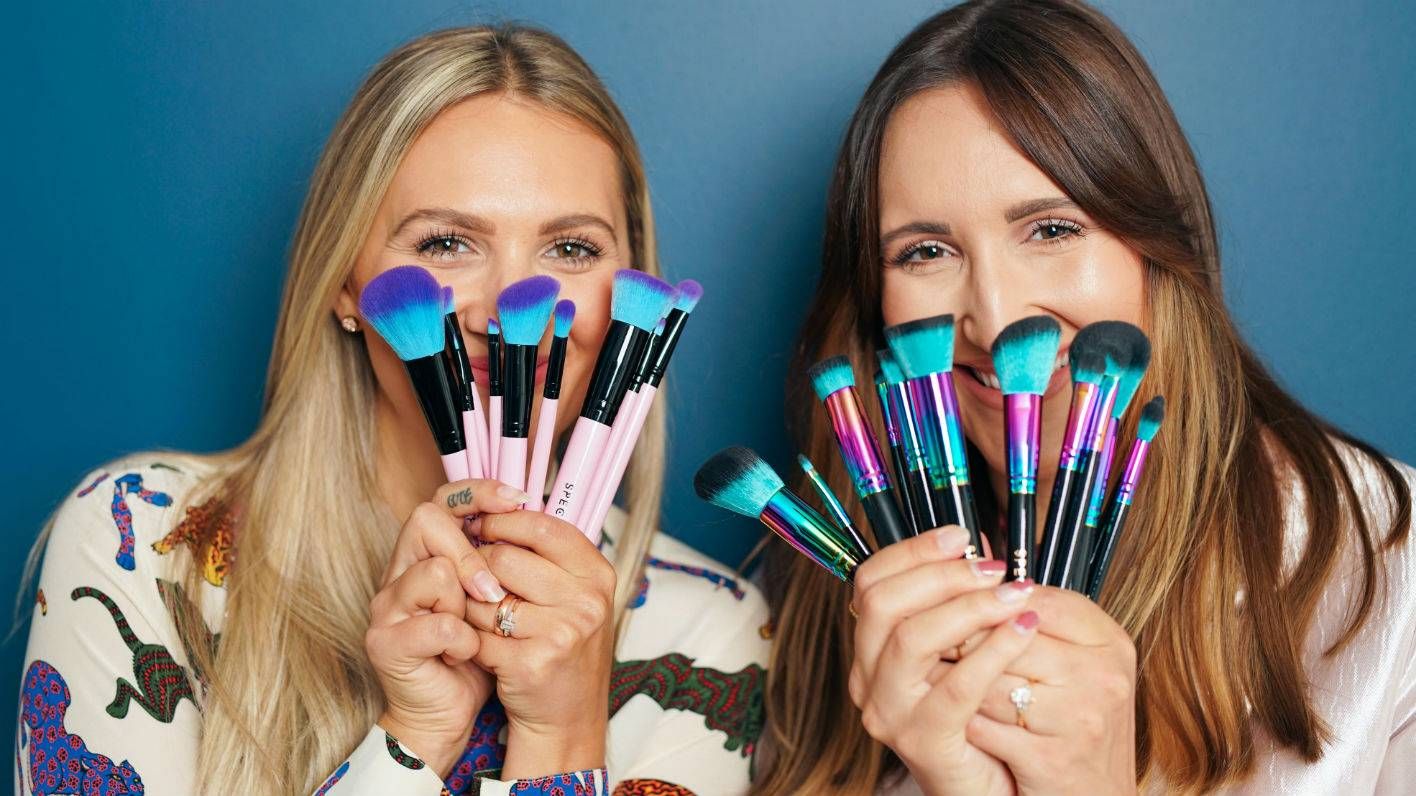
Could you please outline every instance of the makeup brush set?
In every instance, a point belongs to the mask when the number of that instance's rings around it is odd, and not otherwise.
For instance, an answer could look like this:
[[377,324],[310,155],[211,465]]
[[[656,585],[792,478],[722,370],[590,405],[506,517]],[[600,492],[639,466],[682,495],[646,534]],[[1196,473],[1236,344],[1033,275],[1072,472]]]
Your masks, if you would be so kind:
[[[544,511],[571,523],[596,542],[687,319],[702,296],[702,287],[691,279],[674,286],[643,272],[625,269],[614,275],[609,324],[548,500],[543,503],[575,304],[559,297],[560,283],[551,276],[534,276],[508,286],[497,296],[497,318],[488,319],[488,406],[482,407],[450,287],[442,287],[428,270],[410,265],[389,269],[368,282],[359,298],[361,314],[402,360],[440,454],[447,479],[491,478],[526,492],[531,500],[525,508]],[[539,346],[549,325],[552,332],[534,441],[531,437]]]
[[[1031,580],[1099,596],[1143,474],[1147,451],[1164,417],[1164,398],[1154,397],[1141,409],[1136,436],[1115,487],[1109,487],[1120,426],[1150,362],[1150,342],[1136,326],[1112,320],[1091,324],[1078,332],[1067,351],[1073,393],[1053,491],[1043,523],[1040,555],[1034,549],[1038,531],[1036,495],[1043,398],[1059,364],[1060,325],[1048,316],[1031,316],[1002,329],[991,349],[998,390],[1002,393],[1009,494],[999,527],[1009,580]],[[941,525],[961,525],[972,537],[965,556],[975,558],[988,554],[969,471],[968,454],[954,380],[954,318],[945,314],[886,328],[887,348],[877,352],[876,392],[891,459],[888,467],[867,417],[850,360],[842,355],[822,360],[808,374],[827,412],[844,466],[878,545],[887,545]],[[767,463],[747,448],[731,447],[702,464],[694,481],[698,496],[729,511],[758,519],[802,553],[844,581],[873,552],[839,499],[804,455],[798,462],[831,518],[822,516],[791,491]]]

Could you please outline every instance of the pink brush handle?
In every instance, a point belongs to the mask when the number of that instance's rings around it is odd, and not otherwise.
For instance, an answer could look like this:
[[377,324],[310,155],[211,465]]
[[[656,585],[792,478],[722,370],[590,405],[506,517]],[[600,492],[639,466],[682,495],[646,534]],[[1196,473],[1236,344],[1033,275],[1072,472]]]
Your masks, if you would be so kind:
[[[583,513],[585,520],[584,527],[593,529],[592,542],[597,540],[619,487],[657,391],[655,387],[644,383],[638,393],[631,393],[626,399],[626,404],[632,396],[633,404],[622,407],[614,429],[618,437],[613,439],[605,467],[601,469],[594,494],[595,502],[588,513]],[[630,411],[624,431],[620,433],[620,420],[625,419],[626,409]]]
[[623,444],[633,423],[634,408],[640,394],[636,391],[627,391],[615,419],[601,460],[597,465],[586,500],[580,515],[588,520],[593,517],[601,502],[606,482],[610,477],[614,455]]
[[594,540],[598,539],[599,533],[598,529],[592,534],[576,521],[589,497],[595,472],[609,437],[611,427],[580,416],[576,424],[556,478],[545,512],[574,524]]
[[489,456],[488,460],[489,466],[488,472],[492,474],[499,473],[499,451],[502,429],[502,404],[503,398],[499,396],[490,396],[489,401]]
[[543,508],[545,483],[555,430],[558,404],[558,398],[542,398],[525,490],[531,499],[526,508],[540,512]]
[[475,432],[469,432],[469,438],[475,438],[476,451],[481,463],[481,471],[484,477],[493,472],[490,456],[490,443],[487,423],[483,422],[487,416],[482,406],[479,394],[474,385],[471,392],[473,407],[472,411],[478,421],[468,427],[473,428]]
[[463,450],[441,456],[444,471],[448,482],[465,480],[471,477],[469,472],[466,451]]
[[485,477],[485,469],[483,465],[481,450],[474,430],[478,427],[485,428],[478,413],[473,409],[462,413],[463,426],[468,446],[465,451],[466,464],[470,479],[481,479]]
[[504,437],[500,441],[498,453],[499,459],[498,463],[497,480],[520,490],[524,490],[526,482],[526,466],[528,442],[526,438]]

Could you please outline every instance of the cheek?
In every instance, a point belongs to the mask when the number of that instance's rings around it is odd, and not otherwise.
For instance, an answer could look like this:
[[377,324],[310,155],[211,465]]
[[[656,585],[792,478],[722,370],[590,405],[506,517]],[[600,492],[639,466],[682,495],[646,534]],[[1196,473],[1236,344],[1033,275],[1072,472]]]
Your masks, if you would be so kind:
[[881,309],[883,322],[886,327],[913,320],[959,310],[952,291],[935,275],[915,275],[906,273],[896,267],[884,270],[881,289]]
[[1120,320],[1144,327],[1145,293],[1145,267],[1139,254],[1118,240],[1109,236],[1086,252],[1070,270],[1070,278],[1054,286],[1055,308],[1077,328],[1102,320]]

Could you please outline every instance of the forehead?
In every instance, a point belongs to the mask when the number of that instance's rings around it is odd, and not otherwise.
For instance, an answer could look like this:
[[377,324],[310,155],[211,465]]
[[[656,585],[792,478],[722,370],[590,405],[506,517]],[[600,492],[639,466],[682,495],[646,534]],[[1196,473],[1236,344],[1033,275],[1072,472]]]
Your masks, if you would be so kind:
[[384,199],[383,216],[427,206],[452,207],[496,221],[539,220],[574,213],[596,213],[619,225],[624,217],[618,158],[612,146],[592,129],[569,116],[515,96],[495,92],[467,99],[442,111],[417,138],[400,165]]
[[919,92],[897,107],[887,123],[880,162],[880,196],[884,213],[924,214],[928,209],[994,209],[1030,199],[1064,195],[1060,188],[1018,149],[975,86],[963,84]]

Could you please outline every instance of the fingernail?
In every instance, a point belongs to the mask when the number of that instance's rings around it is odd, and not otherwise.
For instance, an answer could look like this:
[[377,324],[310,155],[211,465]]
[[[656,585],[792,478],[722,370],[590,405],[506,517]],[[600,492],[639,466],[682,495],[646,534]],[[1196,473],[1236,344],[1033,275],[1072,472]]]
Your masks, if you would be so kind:
[[995,594],[1003,603],[1017,603],[1027,598],[1033,589],[1034,583],[1030,580],[1020,580],[1002,584],[995,589]]
[[994,559],[976,559],[969,562],[970,569],[972,570],[976,577],[987,579],[995,578],[1003,574],[1006,570],[1006,562]]
[[481,569],[472,576],[473,584],[481,594],[483,602],[498,602],[505,598],[506,593],[497,580],[490,572]]
[[1029,610],[1021,614],[1013,620],[1011,624],[1014,630],[1023,635],[1030,635],[1035,631],[1039,624],[1040,618],[1037,612]]
[[497,496],[509,502],[519,504],[523,504],[530,501],[530,497],[524,492],[511,486],[503,484],[497,487],[496,492]]
[[935,531],[935,540],[941,550],[949,555],[960,555],[969,542],[969,533],[965,529],[958,527],[949,527]]

